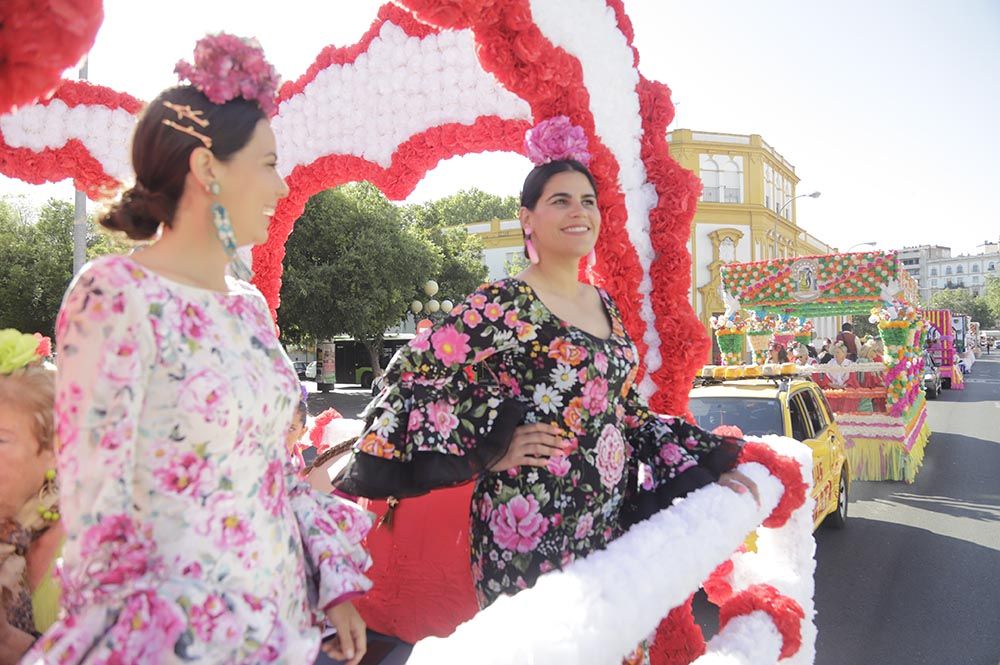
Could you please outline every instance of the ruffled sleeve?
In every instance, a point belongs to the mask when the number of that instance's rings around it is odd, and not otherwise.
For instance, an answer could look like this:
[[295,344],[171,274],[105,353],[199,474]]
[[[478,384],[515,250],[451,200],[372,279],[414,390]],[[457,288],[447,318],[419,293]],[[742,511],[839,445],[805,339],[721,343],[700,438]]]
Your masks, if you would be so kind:
[[55,414],[59,445],[58,468],[61,486],[60,509],[67,533],[62,574],[64,617],[50,627],[22,662],[158,662],[165,654],[176,653],[183,658],[203,658],[202,662],[235,662],[257,652],[273,629],[276,613],[246,594],[223,594],[210,590],[194,577],[169,576],[148,525],[135,510],[133,500],[137,434],[143,426],[140,417],[150,373],[156,361],[156,345],[148,310],[127,267],[117,258],[98,261],[84,268],[69,289],[57,319],[58,361]]
[[535,337],[534,323],[519,318],[515,286],[502,282],[477,290],[436,327],[424,330],[396,355],[387,370],[384,388],[362,415],[367,422],[350,462],[333,483],[337,489],[350,495],[374,498],[417,496],[436,488],[467,482],[503,457],[526,410],[515,397],[521,392],[516,379],[500,368],[500,359],[519,353],[524,342]]
[[627,391],[625,400],[625,436],[633,450],[639,473],[638,483],[629,489],[636,494],[625,503],[631,513],[624,516],[625,523],[630,524],[644,519],[660,509],[669,507],[674,500],[715,481],[724,473],[735,467],[743,441],[737,438],[716,435],[689,423],[679,417],[653,413],[633,385]]
[[311,603],[317,610],[325,611],[340,603],[362,595],[372,587],[372,583],[364,574],[371,565],[371,558],[361,543],[372,527],[372,516],[357,505],[335,496],[316,492],[306,483],[292,475],[288,495],[299,526],[307,565],[308,590]]

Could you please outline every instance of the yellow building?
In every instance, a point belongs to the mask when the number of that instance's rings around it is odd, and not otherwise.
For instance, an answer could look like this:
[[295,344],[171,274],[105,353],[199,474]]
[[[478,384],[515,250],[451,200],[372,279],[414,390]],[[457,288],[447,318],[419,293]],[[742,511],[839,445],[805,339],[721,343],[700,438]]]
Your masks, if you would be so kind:
[[[776,257],[804,256],[836,252],[834,248],[814,237],[796,224],[798,178],[792,165],[758,135],[745,135],[677,129],[667,134],[671,156],[683,166],[701,177],[704,188],[692,225],[689,247],[692,258],[692,275],[691,304],[707,328],[711,316],[725,310],[720,291],[720,267],[726,263],[764,260]],[[816,321],[819,337],[834,336],[838,321]]]
[[[764,260],[775,257],[805,256],[835,252],[834,248],[814,237],[796,224],[798,177],[793,166],[758,135],[740,135],[679,129],[667,134],[671,155],[683,166],[702,177],[704,188],[693,222],[688,247],[692,257],[691,305],[708,329],[710,317],[725,310],[719,288],[720,268],[724,263]],[[523,242],[518,220],[494,220],[467,225],[467,230],[483,239],[485,261],[491,281],[508,276],[505,268],[522,256]],[[835,337],[841,319],[814,319],[819,337]]]

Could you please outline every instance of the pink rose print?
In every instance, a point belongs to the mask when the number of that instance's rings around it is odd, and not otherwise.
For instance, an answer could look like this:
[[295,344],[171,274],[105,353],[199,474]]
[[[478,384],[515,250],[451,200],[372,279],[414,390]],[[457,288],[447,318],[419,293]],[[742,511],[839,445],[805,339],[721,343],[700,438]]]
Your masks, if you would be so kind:
[[204,603],[192,605],[187,616],[191,626],[198,637],[205,642],[218,641],[233,644],[242,638],[243,632],[221,597],[213,594],[208,596]]
[[279,516],[285,509],[285,491],[284,472],[281,463],[273,459],[269,464],[262,479],[259,496],[265,509],[273,516]]
[[452,325],[447,325],[432,334],[431,341],[434,348],[434,354],[437,359],[444,363],[445,367],[449,367],[454,364],[460,364],[464,362],[471,350],[468,344],[469,336],[460,332]]
[[412,410],[409,415],[407,431],[418,431],[421,427],[424,421],[424,417],[422,411],[418,410]]
[[504,322],[506,326],[512,328],[516,326],[519,322],[517,311],[512,309],[506,312],[504,316]]
[[204,331],[211,323],[205,313],[200,306],[194,303],[188,303],[181,312],[181,317],[180,324],[182,335],[187,338],[195,340],[200,340],[204,335]]
[[480,499],[477,508],[479,519],[485,522],[489,519],[493,509],[493,505],[492,498],[487,494]]
[[602,413],[607,409],[608,403],[607,399],[608,385],[607,380],[602,377],[598,377],[586,383],[583,387],[582,393],[583,401],[583,406],[589,411],[591,415]]
[[[159,565],[159,560],[154,558],[150,531],[147,527],[140,532],[130,517],[123,514],[107,516],[99,523],[84,533],[79,555],[88,563],[88,579],[84,582],[89,586],[96,586],[97,596],[107,593],[115,593],[115,589],[105,589],[101,587],[118,587],[132,582],[146,574],[149,569]],[[78,601],[73,582],[66,580],[64,584],[64,594],[67,598],[67,607],[74,607]]]
[[578,520],[574,535],[575,539],[582,539],[588,536],[591,532],[593,525],[594,519],[592,514],[586,513]]
[[129,596],[110,631],[111,641],[116,647],[107,662],[124,663],[159,662],[165,653],[172,653],[176,642],[185,629],[185,622],[183,614],[179,607],[159,597],[153,591],[139,591]]
[[662,446],[659,451],[659,457],[667,466],[673,466],[679,463],[683,458],[682,449],[673,443],[669,443]]
[[594,356],[594,365],[602,374],[606,374],[608,370],[608,359],[606,355],[602,352],[597,352]]
[[432,332],[432,328],[424,328],[409,342],[409,346],[414,350],[423,352],[428,350],[430,348],[429,339]]
[[167,492],[180,494],[193,495],[198,493],[202,473],[207,466],[205,460],[192,452],[185,452],[178,455],[173,456],[167,465],[154,470],[153,474],[159,482],[160,488]]
[[434,429],[442,436],[447,436],[458,426],[459,422],[458,418],[454,415],[452,406],[446,400],[439,400],[427,406],[427,415]]
[[688,436],[684,442],[685,447],[690,450],[695,449],[698,445],[698,440],[692,436]]
[[548,521],[539,512],[539,506],[534,496],[530,494],[526,497],[517,495],[505,504],[499,505],[489,521],[496,542],[501,548],[523,553],[534,550],[548,529]]
[[547,468],[549,472],[558,477],[563,477],[568,473],[571,467],[568,457],[564,455],[555,455],[550,457],[547,464]]
[[133,429],[128,421],[120,421],[101,435],[99,442],[99,447],[105,450],[116,450],[129,441],[133,435]]
[[485,305],[487,301],[486,295],[478,293],[471,296],[469,300],[471,307],[478,309],[482,309]]
[[604,427],[597,443],[597,466],[601,479],[602,484],[609,489],[616,487],[622,477],[625,463],[625,446],[623,438],[617,427],[609,424]]
[[181,409],[201,415],[206,423],[216,423],[221,426],[227,426],[229,413],[228,402],[230,391],[228,383],[224,377],[212,368],[206,368],[188,376],[181,386],[178,405]]
[[128,386],[136,379],[140,369],[139,349],[136,341],[132,337],[114,342],[101,359],[100,378],[116,387]]

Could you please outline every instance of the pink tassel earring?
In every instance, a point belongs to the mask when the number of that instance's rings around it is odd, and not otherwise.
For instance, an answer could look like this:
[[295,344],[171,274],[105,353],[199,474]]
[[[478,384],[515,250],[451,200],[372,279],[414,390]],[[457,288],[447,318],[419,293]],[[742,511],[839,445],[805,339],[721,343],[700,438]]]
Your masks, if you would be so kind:
[[530,234],[525,236],[524,244],[529,260],[533,264],[539,264],[539,257],[536,250],[533,245]]

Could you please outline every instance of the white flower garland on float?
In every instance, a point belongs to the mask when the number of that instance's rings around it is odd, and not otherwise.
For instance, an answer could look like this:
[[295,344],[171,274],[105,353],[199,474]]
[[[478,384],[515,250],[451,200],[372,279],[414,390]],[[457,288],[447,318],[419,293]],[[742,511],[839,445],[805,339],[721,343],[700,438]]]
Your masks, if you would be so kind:
[[[811,451],[800,442],[769,436],[766,443],[792,456],[771,456],[784,466],[777,476],[759,462],[745,462],[739,466],[759,487],[761,502],[759,507],[749,494],[737,494],[719,485],[707,485],[636,526],[606,548],[564,568],[542,576],[532,588],[498,600],[446,638],[428,638],[417,643],[408,662],[413,665],[475,662],[486,665],[565,663],[604,665],[618,661],[653,631],[664,616],[695,592],[718,564],[728,559],[751,531],[765,521],[775,519],[787,498],[796,494],[782,482],[798,483],[805,488],[805,499],[778,528],[758,528],[758,553],[734,558],[734,594],[722,608],[733,616],[699,663],[745,662],[759,664],[775,662],[782,651],[796,663],[812,663],[815,635],[812,598],[813,553],[811,483]],[[754,660],[720,661],[726,652],[746,654]],[[497,649],[497,635],[517,636]],[[664,567],[668,556],[670,570],[658,576],[647,573]],[[756,609],[766,605],[770,614]]]

